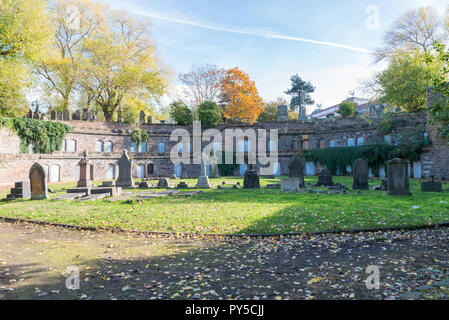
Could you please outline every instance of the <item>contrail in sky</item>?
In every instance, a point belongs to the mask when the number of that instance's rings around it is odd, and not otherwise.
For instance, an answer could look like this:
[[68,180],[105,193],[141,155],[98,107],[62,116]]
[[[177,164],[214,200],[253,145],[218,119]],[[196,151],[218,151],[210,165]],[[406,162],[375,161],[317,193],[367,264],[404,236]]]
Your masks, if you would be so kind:
[[366,49],[337,43],[322,41],[315,40],[297,37],[280,34],[261,31],[256,31],[246,30],[238,28],[232,27],[222,26],[210,24],[175,18],[155,13],[144,11],[133,10],[132,13],[138,15],[150,17],[155,19],[167,21],[180,24],[188,25],[196,27],[205,29],[238,34],[242,34],[262,37],[267,38],[287,40],[292,41],[303,42],[333,47],[336,47],[353,51],[371,54],[374,53],[373,51]]

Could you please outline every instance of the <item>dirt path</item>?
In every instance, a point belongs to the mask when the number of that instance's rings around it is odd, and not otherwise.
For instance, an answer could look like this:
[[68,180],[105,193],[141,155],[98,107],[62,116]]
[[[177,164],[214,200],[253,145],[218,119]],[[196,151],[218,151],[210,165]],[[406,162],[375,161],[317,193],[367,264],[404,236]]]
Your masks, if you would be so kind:
[[[408,298],[449,298],[449,292],[449,233],[449,229],[348,235],[309,236],[288,238],[223,241],[189,240],[179,240],[130,235],[78,231],[52,227],[0,222],[0,299],[213,299],[387,299]],[[380,289],[367,289],[365,282],[369,275],[365,270],[370,264],[380,268]],[[68,266],[78,267],[80,275],[80,290],[70,290],[66,288]]]

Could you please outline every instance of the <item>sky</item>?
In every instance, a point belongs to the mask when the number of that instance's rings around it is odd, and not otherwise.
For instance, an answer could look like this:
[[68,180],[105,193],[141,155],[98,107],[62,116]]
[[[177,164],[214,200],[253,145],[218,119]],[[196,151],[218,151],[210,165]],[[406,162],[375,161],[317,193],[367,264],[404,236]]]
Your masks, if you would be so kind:
[[182,87],[176,79],[179,74],[188,72],[191,65],[210,63],[225,68],[238,67],[249,75],[255,82],[261,96],[266,100],[282,97],[289,98],[283,93],[290,87],[290,77],[296,73],[316,87],[313,97],[316,104],[307,108],[310,113],[319,103],[324,108],[332,106],[349,97],[354,89],[356,97],[364,97],[365,93],[361,89],[363,81],[385,68],[385,64],[375,64],[371,52],[381,45],[383,35],[400,15],[410,9],[431,5],[442,15],[449,4],[449,0],[278,0],[132,0],[128,1],[112,0],[101,0],[113,8],[127,10],[137,17],[149,21],[152,37],[157,48],[157,54],[163,66],[171,70],[173,81],[170,91],[162,101],[166,104],[181,97]]

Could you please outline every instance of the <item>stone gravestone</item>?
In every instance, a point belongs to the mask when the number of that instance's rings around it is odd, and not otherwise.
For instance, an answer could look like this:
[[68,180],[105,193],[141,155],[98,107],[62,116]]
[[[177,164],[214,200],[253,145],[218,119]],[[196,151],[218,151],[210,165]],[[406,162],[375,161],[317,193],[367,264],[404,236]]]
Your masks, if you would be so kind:
[[139,121],[141,124],[145,124],[146,116],[144,111],[142,110],[141,109],[139,116]]
[[116,186],[121,187],[134,187],[134,182],[132,178],[132,160],[129,158],[128,151],[125,149],[119,162],[119,175],[117,180],[116,181]]
[[369,189],[368,180],[368,176],[369,170],[368,163],[366,160],[362,159],[357,159],[353,164],[353,189],[356,190],[367,190]]
[[318,177],[318,181],[317,186],[332,186],[334,185],[330,171],[326,168],[325,168],[319,173]]
[[277,121],[279,122],[288,121],[288,109],[287,105],[279,105],[278,108]]
[[88,121],[88,110],[89,109],[85,108],[83,110],[83,116],[82,120],[84,121]]
[[299,180],[299,187],[304,187],[305,183],[304,182],[304,174],[305,160],[301,158],[297,153],[296,155],[295,155],[291,158],[288,166],[289,170],[289,177],[292,178],[298,178]]
[[425,182],[421,183],[421,191],[426,192],[442,192],[442,183],[440,182],[435,182],[434,180],[434,176],[430,176],[430,178],[428,182]]
[[57,111],[57,120],[62,121],[62,111]]
[[29,174],[31,193],[31,200],[37,200],[48,199],[47,179],[44,168],[38,163],[34,163],[31,168]]
[[152,124],[152,117],[150,114],[147,118],[147,124]]
[[158,182],[157,188],[161,189],[166,188],[170,188],[169,180],[166,178],[161,178]]
[[408,174],[409,166],[409,161],[397,158],[387,162],[388,187],[388,195],[411,195],[409,188],[409,172]]
[[196,183],[196,188],[207,189],[211,188],[210,187],[210,185],[208,177],[206,171],[206,164],[207,156],[204,154],[202,154],[201,161],[201,174],[198,178],[197,185]]
[[54,110],[52,110],[50,114],[51,115],[50,118],[52,120],[56,120],[56,111]]
[[74,114],[72,116],[72,120],[81,120],[81,114],[80,110],[76,110]]
[[70,121],[70,111],[68,110],[64,110],[63,115],[63,121]]
[[79,161],[80,171],[80,176],[77,185],[78,188],[92,188],[92,183],[88,177],[88,165],[89,161],[87,158],[87,152],[85,149],[83,153],[83,158]]
[[244,175],[244,187],[242,188],[249,189],[256,188],[260,188],[260,180],[257,171],[253,170],[247,170]]
[[282,192],[296,192],[300,190],[300,179],[298,178],[282,178],[281,181],[281,188]]

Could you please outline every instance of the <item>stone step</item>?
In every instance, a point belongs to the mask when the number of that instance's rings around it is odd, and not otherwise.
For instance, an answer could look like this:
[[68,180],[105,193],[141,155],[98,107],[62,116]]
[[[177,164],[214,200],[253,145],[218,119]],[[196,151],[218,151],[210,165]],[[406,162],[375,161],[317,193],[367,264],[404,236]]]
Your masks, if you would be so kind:
[[23,189],[20,187],[21,188],[17,187],[14,187],[16,188],[13,188],[10,190],[11,194],[20,195],[24,194],[23,193]]

